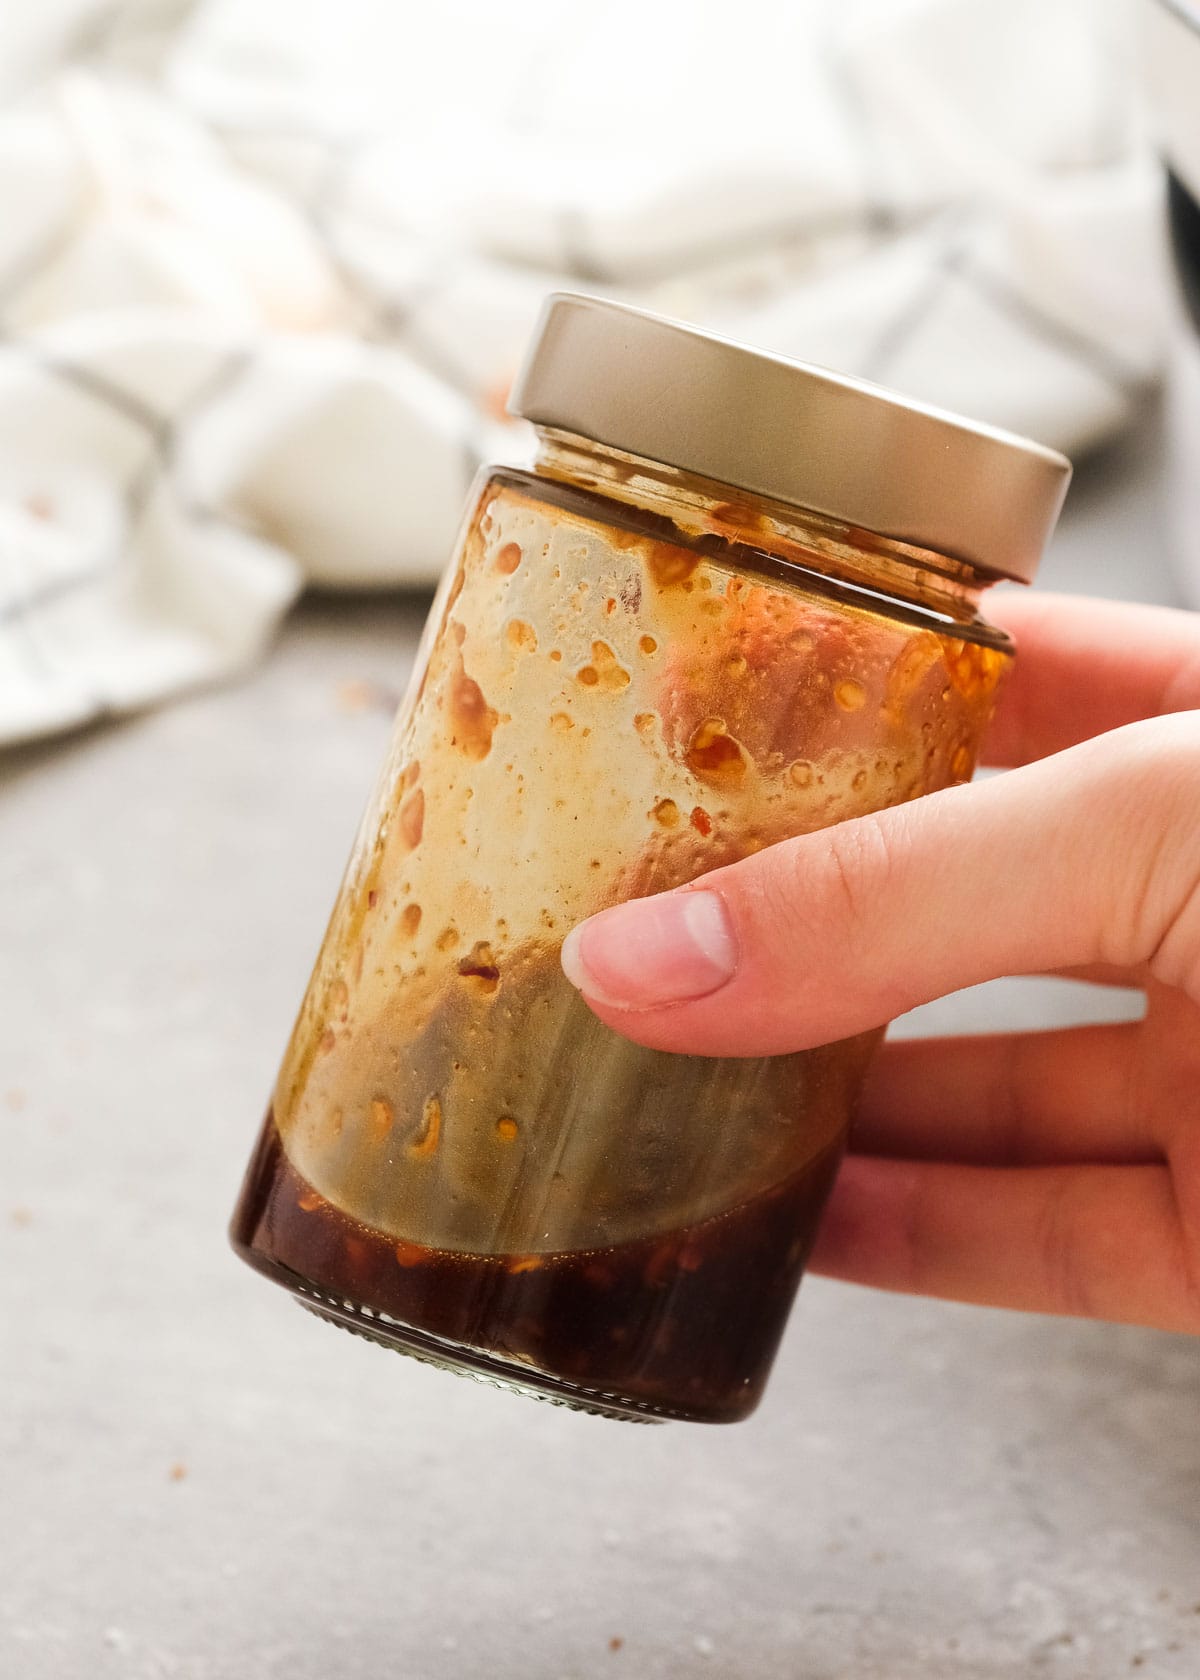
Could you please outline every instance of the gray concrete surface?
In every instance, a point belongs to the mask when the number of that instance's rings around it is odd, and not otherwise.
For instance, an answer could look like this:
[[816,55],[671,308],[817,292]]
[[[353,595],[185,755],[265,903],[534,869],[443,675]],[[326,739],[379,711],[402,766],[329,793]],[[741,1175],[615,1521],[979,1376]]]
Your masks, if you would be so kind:
[[[290,623],[271,662],[239,686],[0,762],[0,1676],[5,1680],[707,1680],[978,1680],[1043,1674],[1081,1680],[1193,1680],[1200,1672],[1200,1341],[884,1297],[811,1279],[803,1290],[766,1403],[751,1422],[727,1430],[617,1426],[500,1394],[408,1362],[324,1327],[232,1259],[223,1226],[388,726],[387,694],[401,685],[424,604],[310,602]],[[1047,576],[1056,585],[1169,600],[1157,533],[1154,432],[1150,430],[1085,473]],[[982,989],[922,1014],[922,1027],[1045,1021],[1130,1005],[1047,983]]]

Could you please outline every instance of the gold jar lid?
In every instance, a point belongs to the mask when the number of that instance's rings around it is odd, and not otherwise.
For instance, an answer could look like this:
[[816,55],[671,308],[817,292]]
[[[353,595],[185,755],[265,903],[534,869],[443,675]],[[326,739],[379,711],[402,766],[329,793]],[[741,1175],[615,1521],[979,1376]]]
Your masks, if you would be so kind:
[[617,303],[569,293],[549,295],[509,401],[510,411],[531,421],[834,519],[844,524],[957,559],[990,574],[1031,581],[1065,496],[1072,468],[1064,455],[1022,437],[942,411],[862,380],[766,353],[673,320]]

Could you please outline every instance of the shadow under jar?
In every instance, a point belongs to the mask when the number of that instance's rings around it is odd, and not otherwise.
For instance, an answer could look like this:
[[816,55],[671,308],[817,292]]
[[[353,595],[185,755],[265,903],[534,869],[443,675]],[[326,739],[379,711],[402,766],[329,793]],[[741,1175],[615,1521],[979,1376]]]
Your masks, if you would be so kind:
[[736,1421],[760,1398],[839,1161],[854,1100],[879,1032],[792,1055],[749,1059],[686,1057],[634,1047],[598,1022],[560,973],[560,942],[575,922],[622,899],[672,888],[765,846],[969,779],[1011,646],[977,615],[978,590],[1000,574],[1028,578],[1059,507],[1070,468],[1052,451],[932,412],[866,385],[763,355],[621,306],[561,295],[549,301],[512,403],[540,432],[534,470],[488,469],[477,482],[457,554],[438,594],[388,758],[367,811],[232,1224],[238,1252],[321,1315],[410,1354],[564,1404],[620,1417]]

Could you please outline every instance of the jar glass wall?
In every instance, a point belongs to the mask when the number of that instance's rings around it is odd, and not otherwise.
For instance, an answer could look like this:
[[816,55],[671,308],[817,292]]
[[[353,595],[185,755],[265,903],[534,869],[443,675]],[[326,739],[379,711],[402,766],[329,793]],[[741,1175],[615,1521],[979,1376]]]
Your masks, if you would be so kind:
[[238,1250],[321,1312],[407,1352],[572,1404],[617,1415],[732,1421],[753,1409],[769,1370],[841,1153],[850,1111],[877,1034],[788,1056],[740,1060],[674,1056],[628,1044],[594,1019],[559,971],[560,942],[574,923],[616,901],[677,886],[756,849],[969,779],[1010,649],[977,615],[978,578],[969,567],[571,436],[545,432],[536,472],[494,469],[479,482],[459,552],[435,604],[412,686],[349,866],[232,1227]]

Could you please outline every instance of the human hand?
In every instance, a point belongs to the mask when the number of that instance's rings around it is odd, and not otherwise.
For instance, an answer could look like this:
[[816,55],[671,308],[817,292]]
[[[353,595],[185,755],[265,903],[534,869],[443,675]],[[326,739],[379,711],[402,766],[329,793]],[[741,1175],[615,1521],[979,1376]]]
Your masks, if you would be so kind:
[[845,1161],[813,1255],[810,1269],[880,1287],[1029,1310],[1090,1316],[1200,1333],[1200,620],[1165,609],[1015,593],[996,598],[995,615],[1020,645],[982,759],[1010,772],[776,845],[674,892],[616,907],[585,922],[564,944],[563,968],[600,1018],[628,1039],[673,1052],[737,1056],[789,1052],[851,1035],[961,987],[1012,973],[1062,973],[1144,989],[1148,1005],[1141,1021],[1054,1031],[887,1043],[875,1061]]

